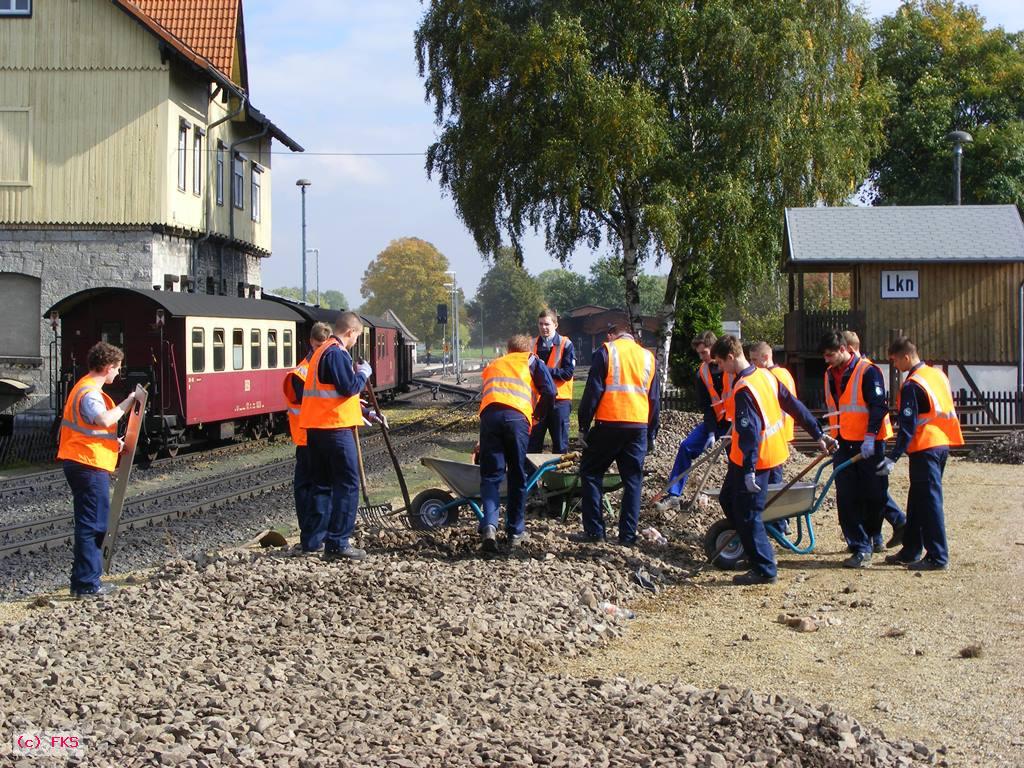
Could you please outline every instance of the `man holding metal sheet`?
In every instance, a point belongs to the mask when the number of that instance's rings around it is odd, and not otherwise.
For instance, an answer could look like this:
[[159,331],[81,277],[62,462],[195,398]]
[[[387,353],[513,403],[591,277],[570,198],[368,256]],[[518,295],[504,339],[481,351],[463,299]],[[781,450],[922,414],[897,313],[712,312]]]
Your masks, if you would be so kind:
[[525,487],[527,479],[526,456],[531,427],[538,429],[546,417],[556,393],[556,388],[547,366],[531,353],[531,339],[524,335],[515,335],[507,341],[507,354],[491,362],[482,372],[479,456],[481,497],[483,517],[479,527],[482,551],[490,553],[497,552],[496,532],[499,520],[500,490],[501,481],[507,476],[506,532],[508,545],[513,548],[525,540]]
[[582,504],[583,532],[569,538],[582,543],[604,541],[605,527],[603,512],[604,475],[614,461],[624,485],[618,528],[618,543],[627,546],[635,546],[640,509],[643,465],[647,453],[652,450],[657,433],[660,402],[659,386],[654,355],[640,345],[630,333],[611,323],[607,329],[606,342],[594,353],[579,411],[579,433],[585,444],[580,465],[580,478],[583,490]]
[[892,436],[884,379],[878,367],[865,358],[854,354],[842,332],[833,330],[823,336],[819,348],[828,367],[825,372],[824,393],[831,429],[839,442],[839,448],[833,457],[834,467],[860,453],[864,460],[837,474],[835,482],[838,513],[840,526],[852,554],[842,563],[843,567],[856,568],[868,567],[872,559],[875,538],[880,536],[883,512],[888,499],[888,478],[876,475],[872,468],[884,457],[885,441]]
[[77,382],[68,395],[61,421],[57,459],[63,461],[64,473],[73,494],[74,522],[73,564],[70,581],[70,590],[73,597],[98,597],[108,594],[117,588],[111,584],[101,584],[103,540],[107,530],[110,507],[110,474],[116,469],[122,445],[117,433],[117,424],[130,408],[135,398],[134,392],[117,405],[101,388],[114,382],[119,374],[124,355],[119,348],[102,341],[94,345],[87,354],[88,373]]
[[899,428],[894,449],[876,465],[879,475],[887,477],[904,451],[908,454],[910,483],[907,505],[907,523],[901,551],[885,558],[887,564],[906,564],[908,569],[919,571],[948,570],[948,552],[943,511],[942,478],[950,447],[964,444],[949,382],[943,371],[922,363],[915,344],[907,337],[899,337],[893,341],[888,350],[890,361],[900,372],[908,375],[898,396]]
[[528,453],[541,453],[546,432],[550,432],[552,441],[552,452],[563,455],[568,449],[568,428],[573,396],[573,376],[576,364],[574,347],[571,340],[557,333],[558,317],[554,310],[545,308],[538,317],[539,336],[534,338],[532,350],[534,355],[546,363],[556,388],[554,404],[544,421],[536,422],[530,433]]
[[836,442],[823,433],[810,411],[775,377],[766,370],[751,365],[744,356],[741,344],[734,336],[728,335],[715,342],[710,353],[721,369],[733,375],[734,421],[728,468],[719,496],[722,509],[738,534],[751,567],[750,571],[733,577],[733,583],[740,585],[769,584],[777,582],[777,569],[773,548],[767,536],[761,515],[767,501],[768,479],[771,472],[788,460],[789,449],[784,430],[784,415],[789,414],[818,442],[823,451],[833,451]]

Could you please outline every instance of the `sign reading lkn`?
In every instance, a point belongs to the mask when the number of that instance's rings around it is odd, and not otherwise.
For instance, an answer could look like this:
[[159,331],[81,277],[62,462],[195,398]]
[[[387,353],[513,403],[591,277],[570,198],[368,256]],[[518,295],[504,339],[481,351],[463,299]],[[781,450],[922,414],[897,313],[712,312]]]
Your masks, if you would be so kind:
[[919,282],[917,270],[904,270],[902,271],[881,271],[881,299],[919,299]]

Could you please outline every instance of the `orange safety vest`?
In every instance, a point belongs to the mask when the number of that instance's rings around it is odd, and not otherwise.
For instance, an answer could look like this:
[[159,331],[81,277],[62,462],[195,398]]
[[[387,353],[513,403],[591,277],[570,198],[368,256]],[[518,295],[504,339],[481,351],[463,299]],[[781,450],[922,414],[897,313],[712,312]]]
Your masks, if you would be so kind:
[[482,374],[481,401],[478,413],[482,413],[489,405],[497,403],[517,410],[532,424],[534,405],[534,394],[530,364],[531,352],[513,352],[496,359],[486,366]]
[[909,454],[940,446],[959,446],[964,444],[960,423],[956,413],[950,385],[947,376],[940,370],[927,365],[923,365],[908,376],[908,381],[912,381],[923,389],[929,398],[930,412],[923,414],[919,414],[916,422],[914,436],[906,449]]
[[[789,455],[789,449],[784,430],[785,426],[784,413],[781,408],[778,396],[779,381],[765,369],[756,368],[752,374],[738,378],[732,389],[732,396],[743,389],[747,389],[753,397],[761,417],[762,426],[756,470],[772,469],[784,463]],[[730,448],[729,458],[732,463],[742,467],[744,459],[738,438],[734,435]]]
[[[546,364],[548,368],[553,370],[559,367],[563,358],[568,342],[568,338],[561,336],[560,343],[557,347],[552,346]],[[563,380],[554,379],[556,390],[555,400],[572,400],[573,396],[573,379]],[[532,354],[536,355],[538,347],[538,339],[534,337]]]
[[[834,399],[829,381],[831,374],[827,368],[824,379],[825,401],[830,414],[838,412],[838,415],[829,415],[829,422],[832,427],[832,433],[835,437],[835,429],[838,425],[838,436],[848,441],[863,441],[866,435],[869,418],[869,409],[862,396],[862,384],[865,371],[874,364],[864,357],[860,355],[855,362],[853,370],[840,397],[838,407]],[[889,416],[887,411],[877,434],[877,439],[886,440],[892,437],[893,433]]]
[[319,363],[326,351],[334,347],[341,347],[340,343],[335,337],[331,337],[316,350],[309,362],[306,383],[299,416],[299,426],[305,429],[337,429],[362,426],[363,422],[362,412],[358,395],[342,396],[333,385],[324,385],[319,378]]
[[[786,368],[778,366],[774,366],[767,369],[780,383],[784,385],[793,396],[797,397],[796,385],[792,375]],[[795,435],[795,421],[792,416],[784,413],[784,427],[783,431],[786,442],[793,442]]]
[[287,412],[290,435],[295,446],[307,446],[307,431],[300,426],[300,418],[301,402],[298,398],[293,379],[294,377],[305,383],[308,376],[308,361],[303,361],[300,365],[285,375],[283,382],[283,393],[288,406]]
[[102,390],[103,378],[87,374],[78,381],[69,394],[63,412],[59,438],[58,459],[71,461],[111,472],[117,467],[119,448],[116,423],[106,428],[86,422],[81,412],[81,403],[84,396],[91,391],[100,392],[107,410],[115,407],[113,400]]
[[732,421],[734,413],[734,405],[731,401],[733,379],[733,375],[724,371],[722,375],[722,383],[723,391],[720,393],[715,389],[709,363],[702,363],[699,368],[698,374],[709,394],[716,419],[720,421],[725,420]]
[[649,392],[654,378],[656,365],[654,355],[631,338],[620,338],[603,345],[607,351],[608,365],[605,381],[605,390],[598,404],[595,415],[596,421],[648,424],[650,413]]

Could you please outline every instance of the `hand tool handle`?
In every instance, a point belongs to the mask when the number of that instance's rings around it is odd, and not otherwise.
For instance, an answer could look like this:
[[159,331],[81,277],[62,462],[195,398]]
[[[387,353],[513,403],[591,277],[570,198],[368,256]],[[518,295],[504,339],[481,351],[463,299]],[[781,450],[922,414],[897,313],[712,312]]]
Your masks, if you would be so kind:
[[766,501],[764,509],[766,509],[794,485],[812,469],[824,459],[830,455],[826,452],[820,454],[810,463],[778,491]]
[[393,463],[399,483],[403,498],[406,510],[411,510],[411,503],[409,493],[401,467],[390,440],[388,427],[385,426],[384,417],[382,413],[376,396],[372,386],[368,380],[365,387],[370,403],[377,415],[381,420],[381,427],[386,447]]

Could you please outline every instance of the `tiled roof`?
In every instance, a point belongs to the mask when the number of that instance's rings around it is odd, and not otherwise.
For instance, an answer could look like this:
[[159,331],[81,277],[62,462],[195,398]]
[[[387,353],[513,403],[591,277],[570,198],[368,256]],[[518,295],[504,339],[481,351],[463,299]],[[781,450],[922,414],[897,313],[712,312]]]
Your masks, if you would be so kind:
[[793,264],[827,263],[1007,261],[1024,261],[1024,224],[1015,205],[973,205],[969,206],[907,206],[791,208],[786,210],[787,261]]
[[230,80],[236,42],[240,0],[118,0],[120,5],[137,9],[154,21],[175,38],[211,64]]

